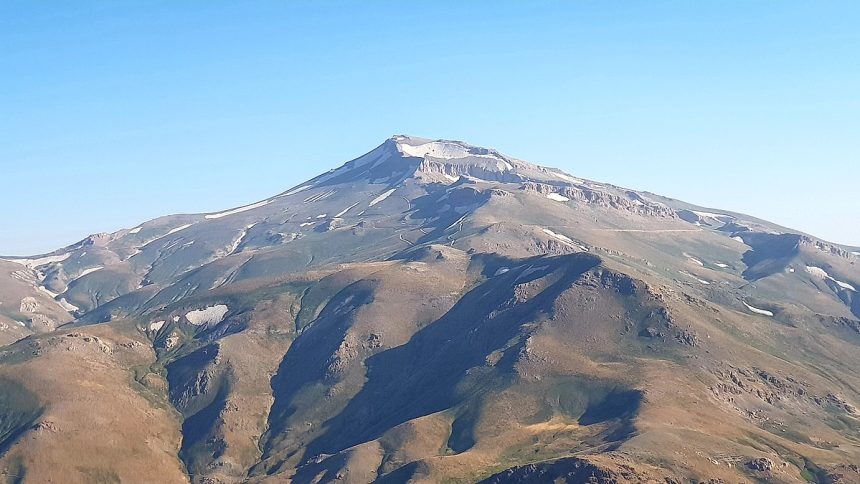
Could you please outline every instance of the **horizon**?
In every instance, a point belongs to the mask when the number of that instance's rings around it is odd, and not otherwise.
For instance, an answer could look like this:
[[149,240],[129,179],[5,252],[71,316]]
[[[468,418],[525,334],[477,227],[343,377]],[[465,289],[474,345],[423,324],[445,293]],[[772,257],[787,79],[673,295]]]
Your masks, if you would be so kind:
[[[851,2],[731,2],[704,6],[669,0],[650,4],[539,1],[525,6],[514,2],[402,5],[384,1],[368,5],[263,2],[175,5],[161,0],[48,7],[21,1],[4,4],[0,47],[8,75],[0,80],[0,102],[11,115],[0,120],[0,161],[6,182],[0,199],[7,208],[1,216],[0,255],[25,256],[51,252],[95,233],[111,232],[168,214],[213,212],[262,200],[365,153],[392,133],[460,140],[588,179],[646,191],[709,208],[744,213],[842,245],[860,247],[860,227],[853,223],[860,200],[854,173],[860,165],[856,87],[860,82],[860,67],[850,61],[860,44],[860,6]],[[423,26],[394,20],[420,18]]]

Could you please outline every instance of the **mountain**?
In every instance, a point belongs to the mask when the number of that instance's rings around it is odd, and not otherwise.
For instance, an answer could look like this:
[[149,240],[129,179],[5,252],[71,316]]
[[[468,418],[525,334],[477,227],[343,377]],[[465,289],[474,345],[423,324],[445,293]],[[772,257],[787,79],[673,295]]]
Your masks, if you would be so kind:
[[0,260],[0,380],[0,469],[12,482],[331,482],[798,482],[860,482],[860,295],[860,249],[832,243],[758,219],[577,177],[462,142],[395,136],[365,155],[268,199],[216,213],[166,216],[110,234],[98,234],[49,254]]

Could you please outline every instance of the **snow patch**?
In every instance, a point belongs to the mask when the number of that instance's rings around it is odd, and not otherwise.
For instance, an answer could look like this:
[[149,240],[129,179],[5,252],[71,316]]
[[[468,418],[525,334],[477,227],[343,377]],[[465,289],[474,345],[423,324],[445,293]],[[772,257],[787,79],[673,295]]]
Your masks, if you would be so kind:
[[852,285],[838,280],[833,279],[834,282],[838,285],[844,289],[846,289],[852,291],[857,292],[856,288]]
[[314,225],[315,222],[306,222],[299,224],[300,227],[311,226],[309,225]]
[[254,224],[250,224],[246,226],[243,230],[241,230],[238,236],[231,244],[227,249],[227,255],[233,254],[239,247],[246,237],[249,229],[250,229],[256,225],[254,222]]
[[308,189],[312,187],[314,185],[305,185],[296,188],[287,192],[280,196],[289,196],[303,191]]
[[270,203],[272,201],[270,200],[263,201],[222,212],[214,214],[205,215],[205,219],[216,219],[235,214],[262,207]]
[[741,243],[745,243],[743,238],[739,236],[733,236],[732,239]]
[[76,306],[68,302],[65,298],[61,298],[58,302],[62,308],[69,312],[77,312],[81,310]]
[[774,316],[773,312],[767,310],[756,308],[748,304],[744,301],[743,303],[746,308],[752,312],[756,314],[772,317]]
[[138,226],[138,227],[132,229],[127,233],[132,234],[136,234],[140,232],[142,228],[142,226]]
[[509,272],[510,269],[506,267],[500,267],[494,274],[494,276],[498,276],[507,272]]
[[194,224],[186,224],[181,226],[180,226],[170,230],[164,235],[166,236],[170,235],[185,229],[186,229]]
[[695,214],[701,218],[708,218],[720,221],[721,217],[725,218],[734,219],[735,218],[729,215],[710,212],[696,211],[691,211]]
[[57,298],[59,294],[53,292],[47,289],[46,287],[42,286],[36,286],[37,290],[38,290],[44,293],[49,296],[53,299]]
[[1,259],[5,261],[16,263],[23,265],[31,269],[48,264],[61,262],[67,259],[71,256],[71,252],[63,254],[30,259],[29,258],[15,259]]
[[818,267],[812,266],[806,266],[806,272],[819,279],[832,281],[840,287],[852,291],[857,292],[856,288],[852,285],[848,283],[838,280],[829,275],[824,269]]
[[710,282],[699,278],[693,274],[685,271],[679,271],[681,274],[691,278],[704,285],[710,285]]
[[547,195],[546,196],[546,197],[552,200],[558,201],[561,202],[566,202],[570,200],[569,198],[564,196],[557,193],[551,193]]
[[198,326],[206,326],[218,324],[223,320],[229,309],[227,305],[220,304],[197,310],[193,310],[185,314],[186,319],[193,325]]
[[318,219],[321,219],[326,217],[327,214],[323,213],[325,214],[321,214],[315,217]]
[[453,159],[471,157],[475,157],[496,158],[486,155],[471,154],[466,147],[458,143],[442,141],[430,141],[425,143],[416,145],[412,145],[405,143],[398,143],[397,145],[400,151],[407,156],[423,158],[427,156],[442,159]]
[[704,267],[704,263],[700,260],[686,253],[682,254],[689,259],[692,262],[700,266]]
[[356,202],[356,203],[348,207],[335,215],[335,218],[338,218],[342,216],[348,212],[351,209],[358,205],[359,202]]
[[453,182],[455,182],[459,180],[461,178],[458,176],[453,176],[446,173],[443,173],[444,177]]
[[571,246],[579,249],[585,252],[589,251],[588,247],[578,244],[568,237],[561,234],[556,233],[548,229],[542,229],[543,232],[552,237],[556,238],[561,241]]
[[715,266],[722,268],[728,268],[729,266],[727,264],[721,263],[714,263]]
[[369,204],[369,206],[373,206],[381,202],[390,196],[396,189],[397,188],[392,188],[383,193],[372,200]]
[[160,330],[164,325],[166,321],[162,320],[160,321],[154,322],[149,325],[149,330],[155,332]]
[[567,181],[571,183],[578,184],[584,184],[583,180],[575,178],[571,176],[562,173],[556,172],[551,172],[553,175],[562,180]]
[[89,268],[82,271],[78,278],[81,278],[87,275],[100,270],[104,268],[103,266],[96,266],[98,267]]
[[556,233],[548,229],[542,229],[544,233],[545,233],[550,236],[558,239],[569,244],[573,244],[573,240],[561,234]]
[[333,195],[338,192],[334,189],[318,193],[317,193],[308,197],[303,200],[303,203],[311,203],[320,201]]

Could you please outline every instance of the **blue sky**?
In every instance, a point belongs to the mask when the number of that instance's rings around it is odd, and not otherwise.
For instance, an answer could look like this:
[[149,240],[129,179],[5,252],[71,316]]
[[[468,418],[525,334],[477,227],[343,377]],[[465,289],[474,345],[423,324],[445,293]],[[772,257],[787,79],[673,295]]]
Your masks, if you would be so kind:
[[860,245],[860,61],[860,2],[852,1],[471,1],[467,2],[297,1],[145,1],[41,2],[5,0],[0,11],[0,254],[31,254],[55,249],[95,232],[117,230],[163,214],[219,210],[265,198],[372,149],[393,133],[460,139],[581,176],[662,194],[702,205],[741,211],[842,243]]

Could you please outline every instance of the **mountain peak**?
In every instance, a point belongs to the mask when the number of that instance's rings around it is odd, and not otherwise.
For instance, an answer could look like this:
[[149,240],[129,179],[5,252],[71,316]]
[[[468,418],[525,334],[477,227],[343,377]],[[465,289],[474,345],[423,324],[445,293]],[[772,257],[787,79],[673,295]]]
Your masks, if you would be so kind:
[[475,146],[462,141],[439,139],[434,140],[426,138],[404,135],[396,135],[391,138],[399,152],[408,157],[442,160],[467,159],[472,158],[493,159],[499,161],[505,169],[512,171],[513,167],[507,157],[493,149]]

